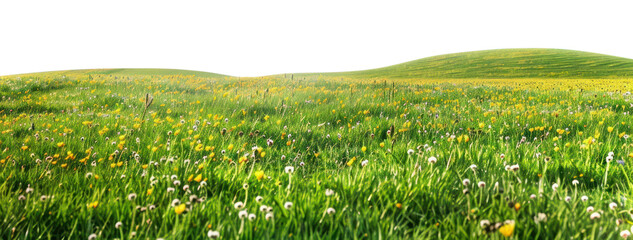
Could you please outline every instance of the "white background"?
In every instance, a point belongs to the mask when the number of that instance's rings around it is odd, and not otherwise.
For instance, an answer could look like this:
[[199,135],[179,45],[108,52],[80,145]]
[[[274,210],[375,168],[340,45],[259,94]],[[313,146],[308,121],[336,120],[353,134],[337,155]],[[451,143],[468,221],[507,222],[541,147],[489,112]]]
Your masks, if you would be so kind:
[[98,68],[172,68],[207,71],[238,76],[256,76],[292,72],[313,72],[359,70],[385,66],[434,55],[466,51],[503,48],[558,48],[580,50],[633,58],[633,6],[625,2],[593,1],[429,1],[307,1],[150,1],[92,1],[88,0],[66,1],[35,1],[1,0],[0,5],[0,75],[55,70]]

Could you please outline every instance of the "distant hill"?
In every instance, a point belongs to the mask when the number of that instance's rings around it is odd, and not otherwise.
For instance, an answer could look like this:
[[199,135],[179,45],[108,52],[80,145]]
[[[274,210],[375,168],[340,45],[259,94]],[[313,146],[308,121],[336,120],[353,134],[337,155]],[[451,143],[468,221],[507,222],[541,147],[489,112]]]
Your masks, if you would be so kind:
[[[293,75],[300,76],[322,76],[360,78],[373,79],[377,78],[386,79],[445,79],[468,78],[583,78],[587,79],[596,78],[633,78],[633,59],[580,51],[556,49],[499,49],[448,54],[429,57],[386,67],[359,71],[320,73],[301,73]],[[228,77],[227,75],[198,71],[171,69],[153,69],[132,68],[128,69],[93,69],[58,71],[50,73],[70,74],[68,73],[135,75],[195,75],[201,77]],[[33,75],[39,73],[21,74],[22,75]]]
[[340,76],[358,78],[412,79],[417,78],[423,79],[444,78],[614,78],[633,77],[633,59],[624,58],[594,53],[570,50],[552,49],[499,49],[458,53],[434,56],[381,68],[359,71],[324,73],[298,74],[305,75]]
[[[72,70],[68,70],[47,72],[45,73],[54,74],[105,74],[128,75],[194,75],[200,77],[229,77],[225,75],[214,73],[199,71],[172,69],[146,68],[118,68],[116,69],[94,69]],[[19,74],[14,76],[23,75],[36,75],[40,73],[28,73],[26,74]]]

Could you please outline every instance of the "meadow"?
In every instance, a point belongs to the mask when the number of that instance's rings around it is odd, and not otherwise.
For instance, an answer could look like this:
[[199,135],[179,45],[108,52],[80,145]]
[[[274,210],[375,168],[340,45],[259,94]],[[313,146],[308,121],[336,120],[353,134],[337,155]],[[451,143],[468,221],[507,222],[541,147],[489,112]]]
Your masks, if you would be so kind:
[[624,76],[612,78],[610,74],[553,79],[536,74],[525,77],[469,78],[419,78],[342,74],[292,74],[247,78],[182,71],[140,69],[65,71],[0,77],[0,239],[483,239],[625,239],[633,228],[632,179],[633,141],[628,139],[633,130],[631,85],[633,80]]

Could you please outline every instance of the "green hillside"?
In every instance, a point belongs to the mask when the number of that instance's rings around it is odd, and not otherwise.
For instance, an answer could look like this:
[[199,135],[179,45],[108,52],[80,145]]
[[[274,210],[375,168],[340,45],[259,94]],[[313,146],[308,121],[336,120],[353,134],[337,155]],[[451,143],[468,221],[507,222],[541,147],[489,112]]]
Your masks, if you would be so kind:
[[500,49],[468,52],[442,55],[425,58],[391,66],[361,71],[325,73],[299,74],[307,75],[342,76],[358,78],[478,78],[610,78],[633,77],[633,59],[624,58],[607,55],[579,51],[555,49]]
[[[208,72],[187,70],[173,69],[146,68],[114,68],[112,69],[94,69],[72,70],[57,71],[49,72],[45,72],[51,74],[112,74],[123,75],[194,75],[200,77],[226,77],[226,75]],[[41,73],[29,73],[27,74],[18,74],[21,75],[35,75]]]

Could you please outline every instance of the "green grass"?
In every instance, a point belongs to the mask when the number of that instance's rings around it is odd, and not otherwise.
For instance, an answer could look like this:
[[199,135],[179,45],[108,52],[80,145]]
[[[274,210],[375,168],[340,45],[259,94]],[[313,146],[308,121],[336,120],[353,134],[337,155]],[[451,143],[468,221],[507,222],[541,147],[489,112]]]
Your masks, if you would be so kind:
[[[396,81],[386,84],[365,79],[293,79],[276,76],[248,79],[214,75],[205,77],[166,70],[87,70],[40,73],[0,77],[0,239],[87,239],[93,234],[99,239],[207,239],[208,231],[217,231],[222,239],[506,239],[498,229],[480,226],[484,222],[499,223],[511,239],[614,239],[633,226],[633,143],[628,136],[633,132],[632,95],[614,92],[570,84],[562,91],[554,87],[569,81],[548,79],[541,90],[530,87],[507,87],[506,82],[522,83],[523,79],[508,79],[497,86],[493,81],[475,85],[464,82]],[[239,218],[241,210],[254,215],[256,219]],[[240,201],[245,205],[239,210],[234,205]],[[599,80],[583,82],[591,87]],[[614,161],[605,161],[611,151]],[[263,204],[273,209],[261,211]],[[599,212],[599,219],[589,217]]]
[[555,49],[501,49],[458,53],[435,56],[412,61],[382,68],[359,71],[331,73],[299,74],[299,76],[314,75],[351,77],[356,78],[412,79],[463,78],[628,78],[633,77],[633,60],[614,56],[579,51]]

